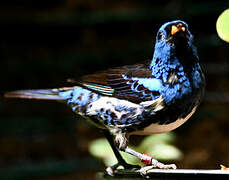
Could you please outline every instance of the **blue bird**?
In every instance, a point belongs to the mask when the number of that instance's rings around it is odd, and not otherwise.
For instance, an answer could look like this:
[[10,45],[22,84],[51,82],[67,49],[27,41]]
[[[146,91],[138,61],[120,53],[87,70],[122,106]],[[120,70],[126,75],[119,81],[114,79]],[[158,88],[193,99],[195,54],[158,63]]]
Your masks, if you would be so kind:
[[129,65],[115,68],[89,75],[83,76],[80,81],[71,81],[75,86],[62,88],[38,90],[20,90],[6,93],[4,96],[14,98],[22,98],[52,100],[64,101],[76,113],[81,115],[98,127],[102,129],[111,146],[119,163],[107,168],[108,174],[114,175],[118,167],[122,166],[126,169],[138,167],[126,163],[120,154],[119,150],[123,151],[139,158],[146,166],[140,169],[141,175],[146,175],[148,171],[153,168],[169,169],[177,167],[173,164],[163,164],[152,157],[152,156],[140,153],[128,147],[128,139],[129,135],[145,135],[170,131],[178,127],[188,120],[195,111],[203,96],[205,85],[205,78],[200,66],[196,49],[193,44],[193,37],[189,30],[188,25],[184,21],[178,20],[163,24],[156,35],[156,43],[152,60],[141,64]]

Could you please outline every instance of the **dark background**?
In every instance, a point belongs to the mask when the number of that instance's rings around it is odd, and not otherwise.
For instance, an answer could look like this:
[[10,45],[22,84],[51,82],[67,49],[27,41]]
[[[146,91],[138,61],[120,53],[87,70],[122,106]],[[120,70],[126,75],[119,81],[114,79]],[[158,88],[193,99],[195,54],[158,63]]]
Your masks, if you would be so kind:
[[[184,158],[177,163],[179,168],[187,168],[218,169],[220,164],[229,165],[229,117],[228,113],[229,97],[229,83],[228,79],[229,69],[229,45],[217,36],[215,25],[218,17],[222,11],[229,7],[229,0],[206,1],[156,0],[129,1],[115,0],[106,1],[78,0],[55,0],[50,1],[40,0],[1,0],[0,6],[0,93],[7,91],[19,89],[48,88],[67,86],[66,79],[71,78],[76,79],[83,75],[121,65],[138,63],[146,59],[152,58],[155,36],[158,29],[163,23],[171,20],[180,19],[186,21],[195,37],[195,44],[198,49],[200,60],[206,75],[207,87],[205,99],[196,113],[188,122],[175,131],[177,138],[176,145],[184,154]],[[53,179],[57,180],[68,179],[93,179],[97,171],[104,168],[103,164],[88,154],[88,142],[103,135],[100,131],[87,123],[72,112],[66,105],[56,102],[5,99],[0,97],[0,179],[25,179],[48,180]]]

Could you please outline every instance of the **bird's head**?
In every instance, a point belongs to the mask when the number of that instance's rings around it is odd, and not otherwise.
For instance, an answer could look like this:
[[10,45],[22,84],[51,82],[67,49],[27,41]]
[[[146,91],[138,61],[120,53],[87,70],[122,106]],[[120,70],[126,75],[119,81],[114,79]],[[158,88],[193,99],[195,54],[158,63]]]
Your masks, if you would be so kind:
[[163,46],[167,44],[171,46],[188,45],[192,43],[192,41],[193,37],[188,28],[188,26],[185,22],[180,20],[175,20],[177,21],[172,21],[168,22],[163,25],[162,25],[157,34],[156,41],[156,45]]
[[178,61],[184,66],[192,67],[191,65],[197,62],[198,60],[197,52],[195,47],[193,44],[193,37],[189,30],[188,26],[184,21],[178,20],[174,20],[176,21],[171,21],[166,23],[162,25],[158,31],[156,38],[156,43],[155,45],[153,58],[150,67],[154,69],[155,73],[158,71],[160,65],[159,61],[165,64],[166,63],[174,63],[174,61]]

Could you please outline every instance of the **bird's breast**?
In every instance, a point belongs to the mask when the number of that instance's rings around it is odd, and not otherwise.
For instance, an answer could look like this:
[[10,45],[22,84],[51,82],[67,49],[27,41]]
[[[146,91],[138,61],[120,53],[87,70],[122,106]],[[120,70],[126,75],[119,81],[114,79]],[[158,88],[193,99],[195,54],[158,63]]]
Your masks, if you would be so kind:
[[132,132],[131,134],[136,135],[148,135],[157,133],[161,133],[171,131],[182,125],[184,123],[191,117],[196,110],[197,106],[198,105],[196,105],[189,114],[188,113],[185,117],[179,118],[175,121],[171,123],[167,124],[159,124],[153,123],[141,130]]

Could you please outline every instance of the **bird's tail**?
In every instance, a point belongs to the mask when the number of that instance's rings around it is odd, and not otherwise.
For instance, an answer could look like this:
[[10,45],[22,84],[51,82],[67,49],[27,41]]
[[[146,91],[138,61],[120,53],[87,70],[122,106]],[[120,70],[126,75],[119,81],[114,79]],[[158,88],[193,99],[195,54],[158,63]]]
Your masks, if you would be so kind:
[[50,89],[46,89],[28,90],[19,90],[8,92],[4,94],[4,97],[9,98],[15,98],[32,99],[49,100],[64,100],[68,99],[70,94],[73,90],[76,87],[71,87],[67,88],[62,88]]

